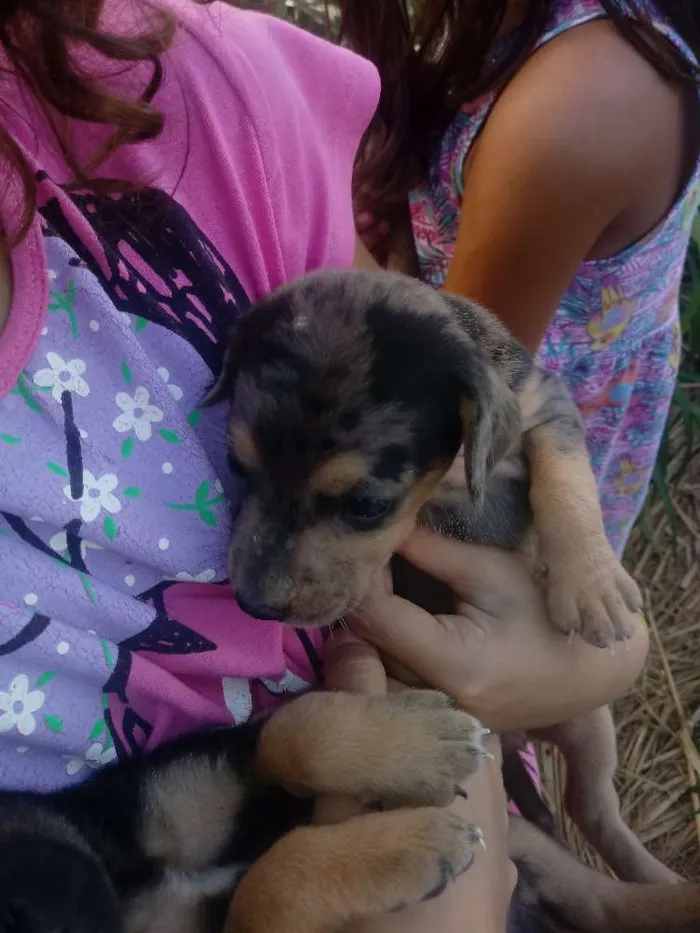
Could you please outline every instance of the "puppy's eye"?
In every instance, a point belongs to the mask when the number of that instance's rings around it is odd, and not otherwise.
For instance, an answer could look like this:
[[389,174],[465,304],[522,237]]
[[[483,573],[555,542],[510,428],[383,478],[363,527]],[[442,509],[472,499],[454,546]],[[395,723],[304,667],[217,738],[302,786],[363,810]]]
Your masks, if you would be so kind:
[[358,530],[369,530],[379,526],[384,519],[388,516],[395,506],[395,501],[360,494],[356,494],[347,497],[343,503],[342,516],[350,525]]

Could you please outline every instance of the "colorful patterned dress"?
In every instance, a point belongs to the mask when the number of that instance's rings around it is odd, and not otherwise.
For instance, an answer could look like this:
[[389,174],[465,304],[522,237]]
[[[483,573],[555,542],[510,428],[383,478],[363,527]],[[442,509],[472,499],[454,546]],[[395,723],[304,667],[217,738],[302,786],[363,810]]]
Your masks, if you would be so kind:
[[[652,233],[609,259],[582,262],[544,338],[539,355],[545,369],[565,380],[585,418],[589,452],[598,482],[608,537],[620,555],[645,499],[672,397],[678,368],[680,339],[678,304],[683,265],[700,190],[700,160],[676,203]],[[412,223],[421,279],[437,287],[443,286],[455,245],[461,205],[463,164],[495,101],[497,94],[491,93],[463,107],[445,133],[426,182],[410,193]],[[560,0],[538,47],[571,28],[604,16],[599,0]],[[691,51],[647,3],[653,25],[692,61]]]

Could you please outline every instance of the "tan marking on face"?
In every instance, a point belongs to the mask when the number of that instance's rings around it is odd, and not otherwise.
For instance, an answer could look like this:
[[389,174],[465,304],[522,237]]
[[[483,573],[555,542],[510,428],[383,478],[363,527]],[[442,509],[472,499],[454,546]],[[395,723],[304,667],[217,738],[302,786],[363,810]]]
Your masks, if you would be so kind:
[[292,567],[292,575],[295,585],[294,597],[291,602],[291,616],[298,621],[315,620],[324,617],[324,621],[332,621],[327,615],[342,614],[352,604],[364,596],[373,575],[385,565],[400,544],[415,528],[418,513],[433,492],[447,468],[447,464],[442,468],[432,471],[416,483],[395,515],[374,532],[358,532],[334,522],[324,522],[307,529],[299,536]]
[[336,455],[316,469],[310,479],[310,486],[317,493],[330,496],[339,496],[353,488],[367,478],[369,470],[367,460],[361,453],[351,452]]
[[256,470],[260,469],[260,459],[258,450],[254,440],[247,426],[240,422],[234,422],[230,429],[230,435],[232,444],[237,458],[243,467],[252,470]]

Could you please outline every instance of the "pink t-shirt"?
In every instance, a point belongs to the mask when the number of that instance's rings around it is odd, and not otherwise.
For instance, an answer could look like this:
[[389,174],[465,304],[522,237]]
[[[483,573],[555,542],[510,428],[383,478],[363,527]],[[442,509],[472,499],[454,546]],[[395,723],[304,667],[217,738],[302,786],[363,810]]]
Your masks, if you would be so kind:
[[[23,149],[38,179],[38,212],[30,233],[12,255],[14,295],[9,320],[0,336],[0,787],[58,787],[122,755],[138,753],[169,736],[210,723],[239,722],[281,693],[304,689],[319,678],[319,636],[249,619],[238,609],[226,580],[229,527],[239,493],[226,465],[225,410],[198,410],[198,403],[220,369],[227,327],[268,290],[316,268],[351,266],[354,248],[350,177],[357,146],[378,99],[378,82],[373,67],[353,55],[274,19],[224,6],[171,3],[179,23],[173,48],[163,57],[164,81],[154,103],[166,116],[164,133],[155,141],[120,148],[100,170],[104,176],[148,181],[144,191],[105,198],[65,188],[70,175],[44,117],[27,90],[6,73],[0,75],[1,122]],[[151,76],[150,65],[125,73],[93,58],[82,63],[123,93],[140,94]],[[87,163],[106,133],[100,126],[74,124],[73,145]],[[127,23],[128,6],[108,0],[107,17]],[[3,194],[3,223],[12,226],[13,187]]]

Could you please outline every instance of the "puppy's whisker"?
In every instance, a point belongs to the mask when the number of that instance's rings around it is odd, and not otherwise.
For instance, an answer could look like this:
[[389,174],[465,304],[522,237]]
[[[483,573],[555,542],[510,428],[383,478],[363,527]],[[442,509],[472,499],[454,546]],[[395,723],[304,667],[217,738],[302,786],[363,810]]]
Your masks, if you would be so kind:
[[361,606],[357,606],[354,611],[354,614],[363,621],[371,623],[380,623],[381,621],[379,617],[374,613],[369,611]]

